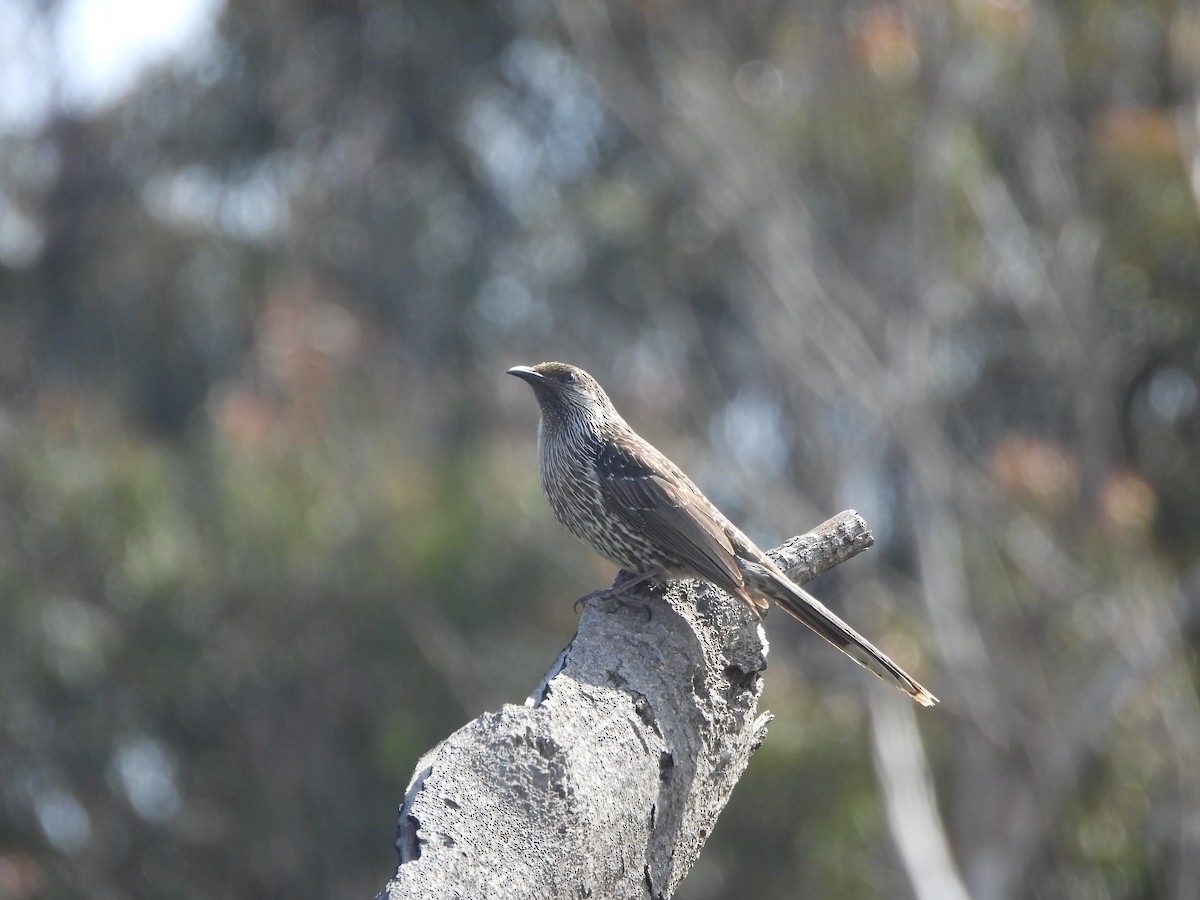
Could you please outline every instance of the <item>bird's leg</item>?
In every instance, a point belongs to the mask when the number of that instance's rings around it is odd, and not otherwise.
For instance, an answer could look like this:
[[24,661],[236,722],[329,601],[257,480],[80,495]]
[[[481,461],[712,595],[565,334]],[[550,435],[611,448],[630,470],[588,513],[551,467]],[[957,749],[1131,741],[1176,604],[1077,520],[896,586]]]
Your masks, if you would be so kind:
[[[577,612],[581,603],[594,599],[598,602],[614,601],[618,604],[624,604],[623,596],[631,589],[646,582],[662,577],[664,573],[657,567],[638,573],[630,573],[623,569],[619,572],[616,584],[612,588],[594,591],[578,600],[575,605]],[[649,610],[647,606],[647,618],[649,619]]]
[[622,568],[618,574],[617,584],[613,587],[600,593],[609,597],[614,597],[624,594],[633,588],[648,581],[660,578],[665,574],[660,568],[654,567],[639,573],[630,573]]

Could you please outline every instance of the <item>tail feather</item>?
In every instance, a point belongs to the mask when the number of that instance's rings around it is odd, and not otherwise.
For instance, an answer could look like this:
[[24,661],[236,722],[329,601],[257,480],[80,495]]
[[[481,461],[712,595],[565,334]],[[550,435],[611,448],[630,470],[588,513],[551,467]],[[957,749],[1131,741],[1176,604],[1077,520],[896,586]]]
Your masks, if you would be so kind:
[[816,598],[784,576],[771,572],[763,567],[760,572],[743,572],[748,576],[746,587],[750,593],[760,592],[776,602],[790,614],[859,664],[906,693],[923,706],[931,706],[938,702],[937,698]]

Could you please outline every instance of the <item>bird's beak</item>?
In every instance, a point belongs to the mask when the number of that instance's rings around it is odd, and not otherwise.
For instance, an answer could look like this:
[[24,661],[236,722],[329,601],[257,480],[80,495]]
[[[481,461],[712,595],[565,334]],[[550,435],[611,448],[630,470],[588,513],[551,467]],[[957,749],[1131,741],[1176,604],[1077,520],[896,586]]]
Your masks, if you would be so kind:
[[546,381],[544,377],[532,368],[527,366],[515,366],[508,369],[506,373],[520,378],[532,384],[537,384]]

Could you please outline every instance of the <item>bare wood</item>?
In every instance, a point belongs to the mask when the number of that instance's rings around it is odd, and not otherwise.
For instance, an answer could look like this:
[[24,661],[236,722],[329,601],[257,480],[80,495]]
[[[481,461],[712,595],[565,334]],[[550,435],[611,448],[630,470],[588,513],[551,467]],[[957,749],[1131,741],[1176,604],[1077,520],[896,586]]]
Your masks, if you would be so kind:
[[[744,604],[700,582],[685,582],[666,589],[643,585],[618,601],[590,595],[575,635],[523,707],[508,705],[471,721],[420,759],[401,808],[397,844],[401,865],[379,898],[484,897],[669,897],[691,868],[754,751],[764,739],[770,714],[756,712],[768,650],[761,627]],[[874,539],[862,518],[851,509],[770,552],[791,578],[802,583],[870,547]]]

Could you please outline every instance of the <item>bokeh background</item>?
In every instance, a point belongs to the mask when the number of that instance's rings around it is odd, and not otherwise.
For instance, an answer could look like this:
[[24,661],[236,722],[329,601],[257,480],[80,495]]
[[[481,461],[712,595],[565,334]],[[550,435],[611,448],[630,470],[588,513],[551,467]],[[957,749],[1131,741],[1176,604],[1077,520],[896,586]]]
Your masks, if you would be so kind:
[[[874,527],[878,544],[815,588],[942,697],[940,708],[918,711],[786,619],[772,615],[765,703],[778,717],[679,898],[1194,898],[1200,879],[1200,552],[1200,139],[1200,9],[1185,0],[813,0],[809,2],[502,0],[209,0],[199,3],[2,0],[0,17],[0,898],[372,897],[393,870],[395,812],[419,754],[477,714],[523,698],[573,632],[573,599],[608,582],[614,570],[556,527],[536,482],[534,400],[505,368],[557,357],[591,369],[634,425],[669,453],[765,547],[853,507]],[[166,49],[101,51],[107,40],[161,27],[176,32]]]

